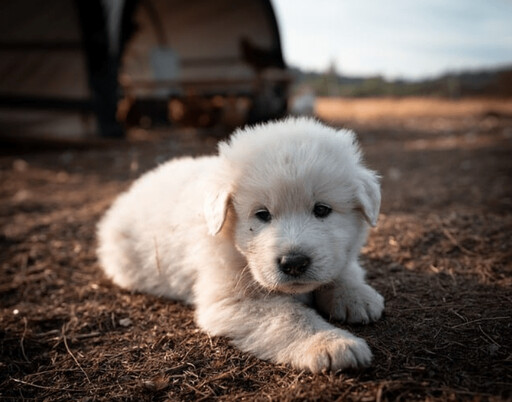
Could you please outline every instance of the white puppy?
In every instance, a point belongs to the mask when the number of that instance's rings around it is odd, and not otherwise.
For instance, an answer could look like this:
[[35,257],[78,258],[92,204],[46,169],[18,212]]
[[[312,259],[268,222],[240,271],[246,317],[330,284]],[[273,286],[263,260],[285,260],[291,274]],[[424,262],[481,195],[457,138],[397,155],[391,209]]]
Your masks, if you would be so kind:
[[318,312],[332,319],[352,323],[367,323],[380,317],[384,308],[383,297],[364,282],[364,273],[358,262],[358,255],[367,235],[367,223],[375,225],[379,213],[380,191],[377,176],[362,165],[360,151],[351,132],[327,127],[314,120],[302,118],[286,120],[239,130],[227,141],[220,144],[218,156],[173,160],[144,175],[126,192],[119,197],[99,224],[99,259],[107,275],[122,287],[180,300],[195,306],[197,324],[209,334],[229,337],[236,346],[261,358],[316,372],[369,365],[372,355],[365,341],[327,322]]

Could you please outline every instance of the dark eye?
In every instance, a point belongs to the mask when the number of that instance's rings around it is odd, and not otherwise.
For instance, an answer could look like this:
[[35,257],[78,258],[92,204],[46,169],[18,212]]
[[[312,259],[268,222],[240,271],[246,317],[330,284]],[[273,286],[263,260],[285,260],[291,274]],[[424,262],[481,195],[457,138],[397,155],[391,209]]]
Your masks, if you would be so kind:
[[324,204],[316,203],[318,204],[315,204],[313,211],[314,216],[318,218],[324,218],[328,216],[332,211],[332,209],[328,206]]
[[265,222],[270,222],[272,218],[272,217],[270,213],[267,209],[259,209],[255,214],[255,215],[260,221]]

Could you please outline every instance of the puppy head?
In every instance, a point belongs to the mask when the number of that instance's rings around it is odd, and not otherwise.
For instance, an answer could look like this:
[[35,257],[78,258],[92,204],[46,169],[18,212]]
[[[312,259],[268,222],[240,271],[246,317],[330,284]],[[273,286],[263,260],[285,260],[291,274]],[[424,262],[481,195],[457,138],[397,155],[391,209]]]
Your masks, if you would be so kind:
[[233,242],[245,257],[255,280],[268,289],[289,293],[305,293],[333,281],[349,262],[356,258],[366,237],[367,224],[376,225],[380,204],[380,190],[377,175],[362,165],[360,151],[352,133],[345,130],[337,131],[310,119],[289,119],[238,131],[228,141],[218,145],[222,167],[215,188],[207,198],[205,204],[205,215],[210,234],[221,233],[230,205],[234,212]]

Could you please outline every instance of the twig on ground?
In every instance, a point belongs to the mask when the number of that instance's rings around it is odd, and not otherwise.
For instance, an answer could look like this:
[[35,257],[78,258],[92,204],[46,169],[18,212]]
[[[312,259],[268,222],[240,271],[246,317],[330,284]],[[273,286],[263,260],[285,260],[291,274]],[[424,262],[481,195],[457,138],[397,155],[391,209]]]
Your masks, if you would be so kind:
[[65,333],[66,329],[66,325],[63,325],[62,330],[62,335],[64,344],[67,351],[72,358],[75,362],[81,371],[82,371],[86,378],[89,383],[91,383],[89,377],[76,358],[71,351],[67,343],[66,335]]
[[452,329],[456,328],[470,324],[473,324],[479,322],[484,321],[503,320],[512,318],[508,316],[506,317],[494,317],[482,318],[470,321],[465,322],[451,327]]
[[458,247],[461,251],[465,253],[473,256],[477,255],[476,253],[470,250],[469,250],[460,244],[457,240],[447,229],[443,228],[442,230],[443,234],[447,237],[454,246]]
[[30,363],[30,361],[27,356],[25,352],[24,345],[24,340],[27,330],[27,318],[25,317],[23,317],[24,327],[24,331],[20,340],[20,345],[22,354],[24,358],[27,363]]
[[15,382],[30,386],[36,388],[47,390],[58,391],[79,392],[83,392],[84,390],[83,389],[65,388],[54,387],[44,386],[28,382],[14,378],[11,377],[11,380]]

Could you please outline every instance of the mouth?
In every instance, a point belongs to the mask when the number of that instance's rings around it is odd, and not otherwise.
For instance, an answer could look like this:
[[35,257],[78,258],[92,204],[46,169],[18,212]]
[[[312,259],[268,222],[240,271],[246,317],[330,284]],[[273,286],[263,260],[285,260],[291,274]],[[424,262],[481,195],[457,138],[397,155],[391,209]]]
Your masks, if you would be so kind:
[[308,275],[304,275],[300,277],[294,277],[274,271],[269,275],[267,270],[254,268],[249,265],[253,278],[265,289],[269,291],[293,295],[309,293],[325,284],[326,283]]
[[311,292],[317,288],[321,286],[321,283],[315,282],[283,282],[285,283],[280,283],[275,286],[275,289],[281,292],[289,294],[302,294]]

